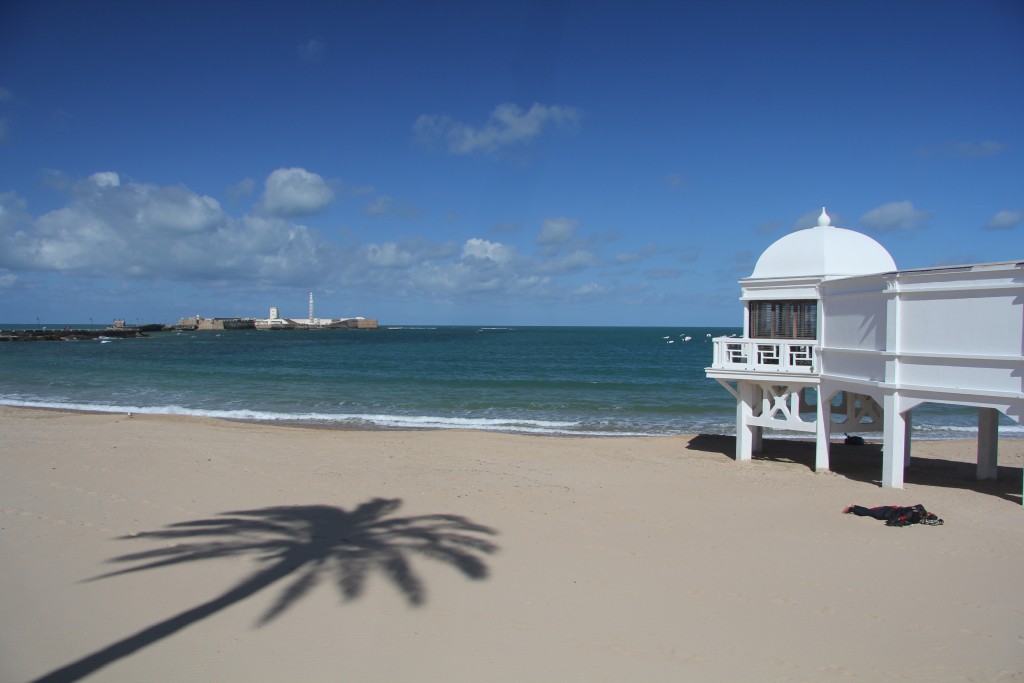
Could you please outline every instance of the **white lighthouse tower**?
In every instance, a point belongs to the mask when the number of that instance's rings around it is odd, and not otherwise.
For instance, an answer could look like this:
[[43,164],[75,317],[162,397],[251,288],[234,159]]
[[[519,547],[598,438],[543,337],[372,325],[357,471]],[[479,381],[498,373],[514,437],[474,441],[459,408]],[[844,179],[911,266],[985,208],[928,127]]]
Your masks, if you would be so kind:
[[801,431],[816,434],[816,470],[828,470],[831,430],[883,432],[882,486],[903,488],[905,466],[909,464],[911,410],[925,402],[954,404],[978,408],[978,478],[996,478],[999,412],[1021,423],[1024,409],[1024,261],[898,271],[885,248],[866,235],[834,226],[823,208],[817,227],[793,232],[767,247],[750,277],[740,280],[744,313],[744,337],[715,339],[713,365],[705,370],[737,398],[736,460],[748,460],[760,449],[764,428]]

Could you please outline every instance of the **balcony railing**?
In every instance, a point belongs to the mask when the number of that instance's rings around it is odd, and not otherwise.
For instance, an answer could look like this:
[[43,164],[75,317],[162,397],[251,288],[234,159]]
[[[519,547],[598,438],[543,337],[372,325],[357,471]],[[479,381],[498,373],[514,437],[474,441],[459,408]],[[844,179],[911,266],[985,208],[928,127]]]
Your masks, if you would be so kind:
[[818,372],[819,365],[817,351],[817,340],[750,339],[744,338],[720,337],[713,340],[714,346],[713,368],[727,370],[741,370],[801,374],[814,374]]

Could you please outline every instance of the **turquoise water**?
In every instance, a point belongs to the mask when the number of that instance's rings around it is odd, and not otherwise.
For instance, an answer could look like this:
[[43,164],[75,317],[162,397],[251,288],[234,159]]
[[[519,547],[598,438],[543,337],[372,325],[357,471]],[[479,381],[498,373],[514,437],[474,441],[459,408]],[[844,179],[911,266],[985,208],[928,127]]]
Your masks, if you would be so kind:
[[[737,333],[739,328],[559,328],[398,327],[375,330],[175,332],[152,333],[149,338],[108,341],[0,343],[0,404],[118,412],[182,414],[350,428],[465,428],[568,435],[665,435],[699,433],[734,433],[735,402],[729,393],[703,373],[712,360],[711,337]],[[929,439],[974,436],[976,412],[944,409],[915,411],[915,432]],[[1004,431],[1020,429],[1007,421]]]

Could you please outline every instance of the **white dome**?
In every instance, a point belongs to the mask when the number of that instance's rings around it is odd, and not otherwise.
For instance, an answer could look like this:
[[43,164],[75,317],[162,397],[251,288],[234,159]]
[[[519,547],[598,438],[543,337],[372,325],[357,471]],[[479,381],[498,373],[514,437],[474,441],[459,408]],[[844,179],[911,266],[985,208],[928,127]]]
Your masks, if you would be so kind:
[[823,210],[818,226],[793,232],[776,241],[761,254],[750,278],[772,278],[818,276],[848,276],[896,271],[895,262],[885,248],[872,238],[858,232],[829,225],[830,219]]

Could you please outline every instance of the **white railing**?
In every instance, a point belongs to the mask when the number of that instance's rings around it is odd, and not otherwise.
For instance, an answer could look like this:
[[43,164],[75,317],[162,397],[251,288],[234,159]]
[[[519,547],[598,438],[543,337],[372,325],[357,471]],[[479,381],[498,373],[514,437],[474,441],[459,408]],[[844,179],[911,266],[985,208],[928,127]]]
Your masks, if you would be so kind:
[[806,374],[816,374],[819,370],[819,365],[816,340],[753,339],[745,338],[721,337],[713,339],[714,347],[713,368],[717,369]]

